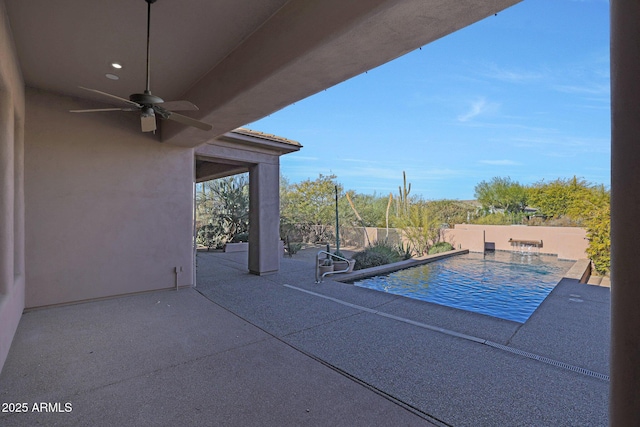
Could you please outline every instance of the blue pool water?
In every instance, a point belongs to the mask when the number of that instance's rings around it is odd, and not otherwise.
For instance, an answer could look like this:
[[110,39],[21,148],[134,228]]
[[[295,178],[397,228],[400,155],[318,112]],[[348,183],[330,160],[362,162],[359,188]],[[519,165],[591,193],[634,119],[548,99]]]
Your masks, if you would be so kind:
[[372,277],[355,282],[356,286],[368,288],[505,319],[524,323],[551,291],[573,264],[571,261],[558,260],[556,256],[524,254],[498,251],[481,254],[472,253],[464,255],[455,256],[439,261],[381,276]]

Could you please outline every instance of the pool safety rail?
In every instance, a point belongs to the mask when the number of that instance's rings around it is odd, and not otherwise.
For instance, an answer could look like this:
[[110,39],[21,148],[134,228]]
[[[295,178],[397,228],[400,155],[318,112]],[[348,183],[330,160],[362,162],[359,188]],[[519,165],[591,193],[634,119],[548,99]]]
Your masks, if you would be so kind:
[[[325,276],[333,274],[342,273],[346,273],[351,271],[352,267],[349,259],[331,253],[327,251],[319,251],[316,256],[315,271],[315,283],[321,283]],[[347,262],[347,268],[343,270],[337,270],[323,271],[325,270],[320,268],[324,266],[320,262],[320,255],[325,255],[326,259],[331,260],[331,264],[333,264],[333,259],[335,259]]]

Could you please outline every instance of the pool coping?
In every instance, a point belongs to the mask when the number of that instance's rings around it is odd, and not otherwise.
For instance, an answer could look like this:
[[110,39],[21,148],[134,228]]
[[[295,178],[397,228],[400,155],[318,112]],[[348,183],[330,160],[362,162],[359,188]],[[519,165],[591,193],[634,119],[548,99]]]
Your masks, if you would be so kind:
[[391,273],[396,271],[421,265],[447,258],[452,256],[470,253],[468,249],[460,249],[441,253],[414,258],[380,266],[359,270],[349,273],[343,273],[334,275],[330,275],[331,280],[339,282],[349,282],[369,277]]
[[588,259],[578,259],[562,278],[574,279],[579,281],[580,283],[585,284],[589,279],[591,272],[591,261]]

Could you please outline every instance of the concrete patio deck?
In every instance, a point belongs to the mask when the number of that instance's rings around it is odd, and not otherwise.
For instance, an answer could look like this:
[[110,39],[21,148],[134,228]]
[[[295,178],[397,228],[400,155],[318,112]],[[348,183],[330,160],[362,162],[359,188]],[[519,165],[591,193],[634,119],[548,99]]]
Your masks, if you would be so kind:
[[[527,322],[521,324],[329,281],[315,285],[312,258],[305,254],[283,259],[280,273],[261,277],[247,274],[246,253],[203,253],[198,254],[198,289],[163,291],[27,312],[22,319],[10,353],[0,377],[0,403],[28,403],[28,413],[0,413],[0,426],[62,425],[147,425],[337,426],[342,425],[563,426],[607,426],[609,315],[609,289],[563,279]],[[33,404],[42,402],[61,412],[33,412]],[[73,410],[63,412],[68,401]]]

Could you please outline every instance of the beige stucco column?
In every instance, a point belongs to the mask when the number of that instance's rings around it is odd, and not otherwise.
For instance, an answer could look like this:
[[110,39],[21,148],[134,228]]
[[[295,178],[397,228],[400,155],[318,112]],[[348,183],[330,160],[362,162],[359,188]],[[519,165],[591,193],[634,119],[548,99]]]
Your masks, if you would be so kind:
[[249,220],[249,271],[254,274],[262,275],[278,272],[280,263],[279,212],[279,163],[276,156],[274,163],[261,163],[251,166],[249,170],[249,187],[250,197]]
[[14,240],[14,262],[13,266],[14,282],[17,284],[24,284],[25,274],[25,214],[24,191],[24,128],[23,121],[14,113],[14,150],[13,154],[14,158],[14,198],[13,202],[14,214],[14,230],[13,234]]
[[0,294],[7,294],[14,282],[13,272],[14,262],[14,167],[14,129],[13,106],[7,92],[0,92],[0,123],[4,124],[0,128]]
[[637,258],[640,240],[640,3],[636,0],[611,0],[611,65],[612,107],[612,172],[611,229],[612,312],[610,411],[610,426],[640,426],[640,263]]

